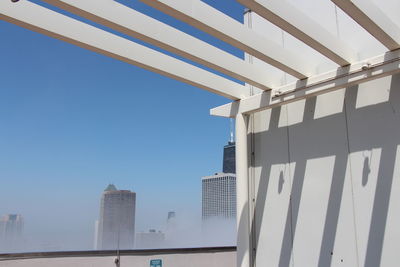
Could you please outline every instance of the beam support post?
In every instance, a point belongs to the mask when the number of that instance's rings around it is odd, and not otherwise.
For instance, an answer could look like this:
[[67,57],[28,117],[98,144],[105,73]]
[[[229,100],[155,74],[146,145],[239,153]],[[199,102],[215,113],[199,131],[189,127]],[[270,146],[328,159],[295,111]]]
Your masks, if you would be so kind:
[[237,208],[237,267],[250,267],[250,231],[249,194],[248,155],[248,140],[247,133],[249,117],[250,116],[239,113],[236,117],[236,172]]

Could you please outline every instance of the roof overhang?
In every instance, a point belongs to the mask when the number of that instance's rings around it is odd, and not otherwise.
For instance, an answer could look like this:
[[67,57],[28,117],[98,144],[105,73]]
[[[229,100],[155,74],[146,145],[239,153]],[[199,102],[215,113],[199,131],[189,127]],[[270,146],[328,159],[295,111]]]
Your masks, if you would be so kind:
[[[237,0],[252,11],[309,47],[324,59],[338,65],[329,72],[322,74],[317,72],[317,62],[291,50],[259,33],[199,0],[140,0],[165,13],[191,25],[239,49],[263,62],[269,68],[264,68],[254,64],[250,61],[239,58],[175,28],[112,0],[43,0],[49,4],[112,29],[122,34],[133,37],[226,75],[222,76],[208,70],[137,43],[133,41],[26,0],[14,1],[9,0],[0,2],[0,19],[73,44],[181,81],[230,99],[235,102],[212,109],[210,114],[219,116],[232,117],[239,113],[248,114],[353,85],[399,72],[400,29],[381,9],[368,0],[331,0],[374,38],[387,48],[387,52],[373,58],[361,60],[358,56],[358,51],[314,21],[306,14],[285,0]],[[293,77],[297,81],[283,85],[270,71],[270,67]],[[225,77],[226,76],[242,81],[241,84]],[[250,90],[251,85],[261,90]]]

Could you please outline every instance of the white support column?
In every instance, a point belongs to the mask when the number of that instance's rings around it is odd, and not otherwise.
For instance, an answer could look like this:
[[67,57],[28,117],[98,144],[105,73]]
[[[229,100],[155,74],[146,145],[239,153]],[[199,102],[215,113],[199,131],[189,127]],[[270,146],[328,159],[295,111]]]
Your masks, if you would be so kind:
[[236,172],[237,176],[236,180],[237,196],[237,267],[250,267],[250,237],[249,204],[249,188],[248,165],[248,140],[247,136],[248,120],[248,116],[240,113],[236,116]]

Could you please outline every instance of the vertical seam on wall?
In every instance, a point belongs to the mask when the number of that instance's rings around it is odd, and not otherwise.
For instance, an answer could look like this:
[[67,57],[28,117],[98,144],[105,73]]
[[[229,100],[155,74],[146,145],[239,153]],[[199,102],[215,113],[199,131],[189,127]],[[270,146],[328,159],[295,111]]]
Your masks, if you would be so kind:
[[[250,140],[250,162],[249,179],[248,181],[249,185],[248,189],[249,200],[248,198],[249,206],[249,217],[250,223],[249,225],[252,231],[251,231],[249,252],[250,258],[250,265],[255,267],[256,265],[255,259],[257,251],[256,250],[256,246],[255,242],[257,233],[255,233],[256,226],[255,202],[252,200],[255,199],[255,173],[254,169],[255,163],[255,159],[254,152],[255,154],[254,119],[254,113],[249,116]],[[247,14],[247,24],[248,28],[252,29],[252,23],[251,10]],[[253,56],[248,53],[248,62],[253,65]],[[254,87],[249,83],[250,95],[254,95]]]
[[[350,146],[349,129],[349,125],[347,107],[347,102],[345,97],[344,100],[344,111],[345,119],[346,139],[347,143],[346,144],[348,156],[349,171],[350,177],[350,183],[352,199],[352,210],[353,220],[354,234],[356,250],[356,258],[357,266],[361,266],[360,265],[358,242],[358,237],[357,233],[358,233],[356,221],[355,208],[355,204],[353,175],[352,166],[351,153]],[[335,17],[337,36],[340,40],[340,31],[338,13],[338,9],[336,5],[334,4]],[[348,88],[347,88],[344,90],[352,90]]]
[[[350,173],[351,188],[352,200],[352,206],[354,234],[355,240],[356,252],[357,266],[360,266],[359,259],[359,254],[357,228],[355,212],[355,199],[354,195],[353,178],[352,165],[351,156],[350,143],[349,132],[348,121],[347,104],[346,99],[344,99],[344,110],[345,120],[346,138],[347,144],[348,158]],[[346,90],[350,90],[352,89],[346,88]]]
[[[288,169],[289,180],[290,188],[290,192],[292,192],[292,187],[293,183],[291,173],[291,164],[290,143],[290,139],[289,118],[289,112],[288,105],[285,105],[286,113],[286,129],[287,141]],[[294,242],[293,227],[293,216],[292,193],[291,193],[290,194],[289,202],[290,218],[290,229],[291,243],[292,249],[293,247]],[[283,30],[281,30],[281,35],[282,47],[285,48],[285,34]],[[291,251],[291,265],[294,266],[294,256],[293,249]],[[287,84],[287,74],[285,71],[283,76],[284,82],[284,84]],[[286,175],[286,170],[287,166],[285,164],[284,171]]]
[[[285,105],[286,111],[286,122],[287,144],[288,164],[289,180],[290,188],[290,192],[292,192],[292,187],[293,183],[291,173],[291,166],[290,145],[290,137],[289,122],[288,105]],[[294,242],[293,227],[293,216],[292,193],[290,193],[289,205],[290,213],[290,229],[291,243],[292,249],[293,247]],[[293,267],[294,265],[294,256],[293,249],[291,251],[291,263]],[[285,167],[285,174],[286,172],[286,165]]]

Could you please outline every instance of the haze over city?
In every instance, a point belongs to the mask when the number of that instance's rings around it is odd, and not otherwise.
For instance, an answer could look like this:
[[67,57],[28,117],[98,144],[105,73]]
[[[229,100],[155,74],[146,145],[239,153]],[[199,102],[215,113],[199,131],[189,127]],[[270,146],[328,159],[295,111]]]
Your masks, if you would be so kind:
[[[0,64],[2,74],[0,96],[0,181],[0,214],[21,214],[24,219],[24,233],[29,250],[76,249],[90,249],[93,245],[94,221],[98,218],[101,193],[110,182],[122,189],[132,190],[137,193],[136,218],[136,232],[152,229],[163,229],[168,211],[175,210],[182,226],[182,231],[198,228],[201,221],[201,177],[222,171],[222,148],[229,139],[229,120],[208,116],[209,108],[226,103],[226,99],[136,67],[30,31],[0,20],[0,34],[5,37],[0,44],[1,59],[8,64]],[[242,58],[242,52],[191,27],[175,20],[137,1],[120,1],[208,41]],[[228,6],[222,3],[207,1],[241,21],[244,8],[233,1]],[[198,238],[199,234],[193,231],[193,240]],[[229,243],[235,238],[228,237]]]
[[231,267],[277,266],[281,267],[336,266],[397,267],[400,236],[400,27],[400,0],[222,0],[7,0],[0,2],[0,74],[0,266],[15,267],[123,267],[202,267],[206,266]]

